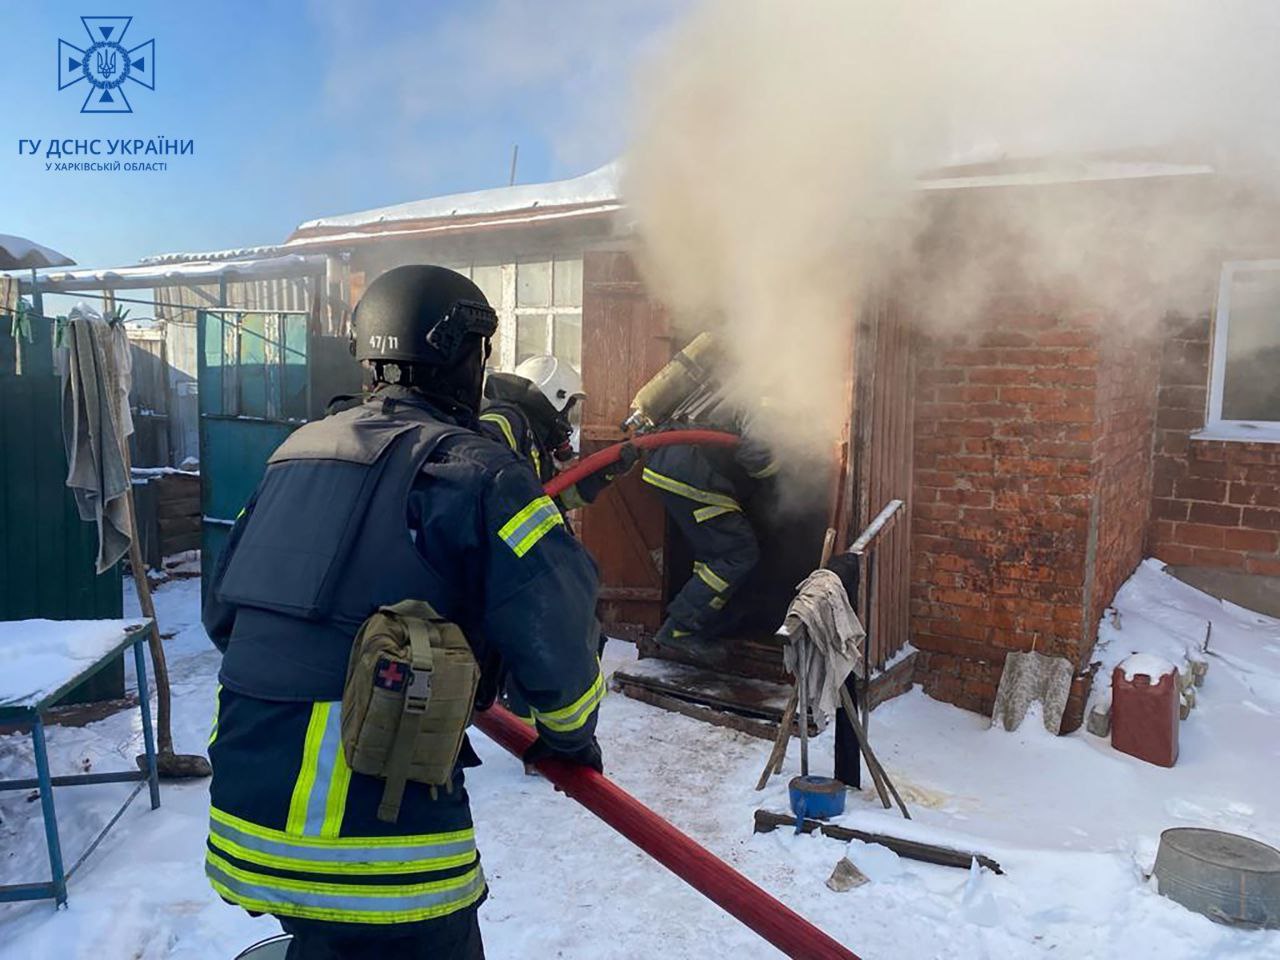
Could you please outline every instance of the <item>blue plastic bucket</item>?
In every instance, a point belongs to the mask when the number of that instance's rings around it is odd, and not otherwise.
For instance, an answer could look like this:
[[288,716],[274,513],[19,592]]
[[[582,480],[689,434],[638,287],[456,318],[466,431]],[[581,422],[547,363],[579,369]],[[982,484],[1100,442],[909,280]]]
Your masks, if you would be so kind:
[[797,833],[801,828],[804,818],[813,818],[823,820],[841,815],[845,811],[846,793],[846,785],[832,778],[813,776],[797,776],[790,781],[789,786],[790,808],[797,820]]

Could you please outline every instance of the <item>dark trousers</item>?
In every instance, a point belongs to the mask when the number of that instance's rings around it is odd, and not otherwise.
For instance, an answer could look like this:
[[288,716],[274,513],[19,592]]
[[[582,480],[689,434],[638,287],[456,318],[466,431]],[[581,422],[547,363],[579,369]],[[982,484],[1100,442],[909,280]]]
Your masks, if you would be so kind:
[[[705,505],[666,491],[660,492],[664,507],[690,546],[695,560],[695,572],[668,606],[668,615],[678,628],[697,633],[712,633],[729,598],[743,583],[759,561],[759,548],[754,529],[741,511],[734,511],[699,522],[693,514]],[[698,564],[705,565],[700,575]]]
[[485,960],[477,909],[468,909],[440,918],[419,923],[384,926],[369,924],[347,924],[282,917],[278,918],[284,930],[294,937],[287,954],[287,960]]

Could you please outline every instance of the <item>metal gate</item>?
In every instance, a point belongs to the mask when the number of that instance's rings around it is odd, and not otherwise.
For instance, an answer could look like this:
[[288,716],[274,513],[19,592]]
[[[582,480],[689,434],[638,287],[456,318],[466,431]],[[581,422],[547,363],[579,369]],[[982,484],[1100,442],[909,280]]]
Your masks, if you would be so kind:
[[307,313],[255,312],[225,309],[198,312],[199,441],[201,466],[202,558],[203,583],[208,585],[219,553],[232,524],[261,479],[269,455],[293,430],[308,420],[312,407],[308,363],[311,350]]

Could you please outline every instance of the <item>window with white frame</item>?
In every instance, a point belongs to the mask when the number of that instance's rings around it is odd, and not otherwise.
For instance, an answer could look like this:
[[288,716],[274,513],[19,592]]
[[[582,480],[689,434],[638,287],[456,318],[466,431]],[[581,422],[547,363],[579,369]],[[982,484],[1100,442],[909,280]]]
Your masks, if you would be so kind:
[[582,326],[582,259],[565,257],[500,264],[479,264],[454,268],[473,279],[499,315],[499,331],[494,340],[491,367],[509,371],[530,356],[553,354],[581,372]]
[[1230,262],[1224,265],[1215,317],[1207,433],[1261,439],[1280,440],[1280,260]]

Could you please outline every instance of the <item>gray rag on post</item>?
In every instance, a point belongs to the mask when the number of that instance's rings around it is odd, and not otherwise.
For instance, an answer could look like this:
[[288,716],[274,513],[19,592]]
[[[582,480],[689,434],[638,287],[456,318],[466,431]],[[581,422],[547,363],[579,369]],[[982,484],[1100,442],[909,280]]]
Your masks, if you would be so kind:
[[129,345],[122,325],[106,323],[98,312],[84,304],[78,304],[69,314],[65,337],[67,353],[62,386],[62,428],[68,463],[67,485],[72,491],[82,520],[98,524],[97,573],[101,573],[113,566],[129,549],[130,538],[127,496],[130,480],[121,445],[134,430],[128,404],[130,373]]
[[[820,569],[815,571],[801,584],[784,620],[784,628],[797,640],[809,642],[806,689],[814,719],[819,727],[825,727],[840,704],[840,689],[851,671],[861,670],[863,661],[862,647],[866,634],[851,606],[840,578],[832,570]],[[796,646],[793,641],[784,651],[785,665],[792,675],[798,675]]]

